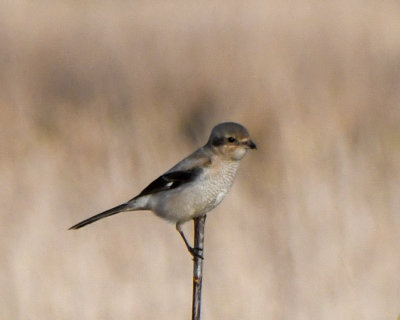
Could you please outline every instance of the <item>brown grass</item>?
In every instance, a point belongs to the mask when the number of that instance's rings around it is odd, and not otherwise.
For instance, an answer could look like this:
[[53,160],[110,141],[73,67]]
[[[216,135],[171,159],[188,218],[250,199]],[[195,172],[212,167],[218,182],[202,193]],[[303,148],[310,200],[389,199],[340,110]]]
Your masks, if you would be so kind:
[[189,319],[191,299],[191,261],[174,227],[149,214],[134,213],[112,217],[80,231],[66,231],[69,226],[90,215],[129,199],[175,162],[206,141],[211,127],[220,121],[233,120],[247,125],[260,149],[245,160],[235,186],[226,201],[207,218],[203,319],[325,319],[396,319],[400,311],[400,231],[400,7],[397,1],[282,1],[274,2],[242,1],[57,1],[17,1],[0,3],[0,169],[1,233],[0,252],[0,319]]

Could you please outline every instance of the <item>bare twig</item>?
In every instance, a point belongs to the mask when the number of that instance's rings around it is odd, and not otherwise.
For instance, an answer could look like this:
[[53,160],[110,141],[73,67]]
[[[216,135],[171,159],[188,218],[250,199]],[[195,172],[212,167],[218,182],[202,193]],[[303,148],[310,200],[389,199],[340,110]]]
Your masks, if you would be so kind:
[[202,256],[204,256],[204,232],[206,216],[199,217],[194,219],[194,248],[201,254],[193,257],[194,264],[193,273],[193,289],[192,312],[192,320],[200,320],[201,306],[202,279],[203,277],[203,261]]

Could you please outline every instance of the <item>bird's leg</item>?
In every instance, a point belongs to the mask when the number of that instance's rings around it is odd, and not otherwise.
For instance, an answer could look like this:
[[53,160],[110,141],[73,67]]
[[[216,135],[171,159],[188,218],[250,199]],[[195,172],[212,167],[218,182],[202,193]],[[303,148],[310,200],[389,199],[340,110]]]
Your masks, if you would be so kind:
[[187,248],[187,249],[193,257],[197,257],[201,259],[203,259],[203,256],[198,252],[203,250],[200,248],[191,247],[187,239],[186,238],[182,229],[182,223],[178,222],[177,224],[176,222],[176,230],[178,231],[182,238]]

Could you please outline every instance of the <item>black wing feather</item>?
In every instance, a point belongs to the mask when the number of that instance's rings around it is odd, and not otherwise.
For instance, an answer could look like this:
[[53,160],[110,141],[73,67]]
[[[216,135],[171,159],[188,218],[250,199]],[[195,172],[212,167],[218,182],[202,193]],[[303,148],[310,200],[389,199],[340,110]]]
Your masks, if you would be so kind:
[[148,185],[137,197],[150,194],[173,189],[178,187],[183,184],[191,182],[201,173],[202,169],[200,168],[195,168],[190,170],[182,171],[178,171],[168,172],[158,178]]

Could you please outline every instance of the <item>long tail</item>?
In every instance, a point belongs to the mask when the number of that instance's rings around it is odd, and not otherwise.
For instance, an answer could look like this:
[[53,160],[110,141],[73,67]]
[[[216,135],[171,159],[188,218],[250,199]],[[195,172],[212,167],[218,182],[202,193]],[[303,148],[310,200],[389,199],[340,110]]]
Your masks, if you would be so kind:
[[98,214],[91,217],[87,219],[82,221],[75,225],[69,228],[69,230],[74,229],[78,229],[83,227],[96,221],[101,219],[121,212],[126,211],[132,210],[132,206],[128,203],[124,203],[115,207]]

